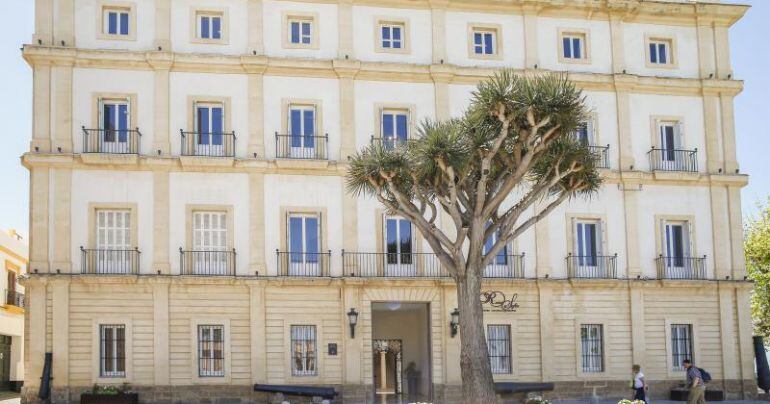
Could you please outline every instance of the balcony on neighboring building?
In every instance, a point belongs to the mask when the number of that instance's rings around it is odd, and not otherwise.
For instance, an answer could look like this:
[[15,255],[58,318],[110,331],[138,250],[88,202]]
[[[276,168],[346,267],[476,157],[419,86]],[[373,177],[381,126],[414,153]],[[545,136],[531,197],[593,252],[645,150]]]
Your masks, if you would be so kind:
[[180,246],[180,266],[182,275],[217,276],[234,276],[236,267],[236,253],[235,249],[229,250],[183,250]]
[[129,249],[111,249],[107,248],[99,249],[86,249],[81,246],[81,274],[111,275],[139,275],[140,253],[139,248]]
[[134,129],[88,129],[82,126],[83,138],[83,153],[131,154],[139,154],[139,150],[140,140],[142,135],[138,128]]
[[308,252],[282,251],[276,250],[277,266],[279,276],[299,277],[326,277],[330,276],[329,268],[331,255],[331,251],[321,252]]
[[276,157],[282,159],[326,160],[328,159],[328,134],[321,136],[297,134],[280,134],[275,131],[275,147]]
[[690,172],[698,172],[697,148],[693,150],[674,149],[662,148],[653,148],[648,152],[650,167],[651,171],[667,171]]
[[596,168],[603,168],[607,169],[610,167],[609,156],[609,144],[605,146],[598,146],[592,145],[588,147],[591,152],[596,155]]
[[706,268],[706,256],[698,257],[668,256],[659,255],[656,260],[658,279],[704,280],[707,279]]
[[[358,277],[393,277],[416,278],[442,278],[449,277],[449,273],[441,264],[435,253],[383,253],[351,252],[343,251],[342,256],[345,276]],[[523,278],[524,268],[524,254],[518,255],[498,255],[484,270],[484,278]]]
[[608,279],[617,279],[617,254],[605,256],[597,255],[576,255],[570,254],[565,258],[567,266],[569,278]]
[[25,298],[23,293],[19,292],[14,289],[7,289],[5,295],[5,305],[15,306],[20,308],[24,308],[25,304]]
[[186,131],[180,130],[181,148],[181,152],[182,156],[210,157],[235,157],[236,136],[234,131],[228,132],[202,132]]

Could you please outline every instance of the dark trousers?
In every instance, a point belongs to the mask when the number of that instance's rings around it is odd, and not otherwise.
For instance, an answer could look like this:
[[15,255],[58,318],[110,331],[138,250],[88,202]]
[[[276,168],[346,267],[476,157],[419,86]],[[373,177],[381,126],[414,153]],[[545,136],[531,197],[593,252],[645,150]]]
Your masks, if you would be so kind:
[[645,402],[646,403],[647,402],[646,399],[645,391],[644,387],[640,388],[635,388],[635,391],[634,400],[641,400]]

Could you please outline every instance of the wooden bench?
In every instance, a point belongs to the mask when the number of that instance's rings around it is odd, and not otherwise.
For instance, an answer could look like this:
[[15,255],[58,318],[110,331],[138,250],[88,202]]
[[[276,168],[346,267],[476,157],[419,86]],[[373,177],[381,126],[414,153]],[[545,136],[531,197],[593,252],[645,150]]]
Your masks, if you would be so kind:
[[286,385],[256,384],[254,386],[254,391],[258,392],[281,393],[285,395],[289,395],[309,397],[320,397],[326,399],[334,399],[338,394],[334,388],[321,386],[308,386]]

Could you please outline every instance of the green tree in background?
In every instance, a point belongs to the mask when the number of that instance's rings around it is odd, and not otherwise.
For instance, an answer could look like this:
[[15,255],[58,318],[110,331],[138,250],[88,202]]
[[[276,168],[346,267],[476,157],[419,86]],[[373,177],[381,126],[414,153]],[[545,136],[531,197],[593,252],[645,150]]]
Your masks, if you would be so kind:
[[746,262],[749,278],[755,282],[754,291],[751,302],[752,315],[754,322],[755,334],[763,336],[766,343],[770,342],[770,198],[760,205],[760,211],[757,216],[749,219],[745,226],[745,249]]

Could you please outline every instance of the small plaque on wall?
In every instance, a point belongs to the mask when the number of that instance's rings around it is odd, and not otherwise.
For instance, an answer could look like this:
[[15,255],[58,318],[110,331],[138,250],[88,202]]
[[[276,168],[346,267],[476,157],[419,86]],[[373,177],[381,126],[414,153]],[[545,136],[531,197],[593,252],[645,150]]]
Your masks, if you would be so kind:
[[337,343],[329,343],[328,346],[328,355],[331,356],[336,356],[338,351]]

